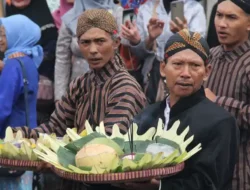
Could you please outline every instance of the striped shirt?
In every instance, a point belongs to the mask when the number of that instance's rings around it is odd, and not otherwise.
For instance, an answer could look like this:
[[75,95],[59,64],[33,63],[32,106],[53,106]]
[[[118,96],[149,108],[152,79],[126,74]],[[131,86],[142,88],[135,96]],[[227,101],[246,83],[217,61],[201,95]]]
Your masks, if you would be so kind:
[[79,77],[72,81],[68,91],[56,105],[56,109],[52,115],[49,122],[31,130],[25,127],[21,128],[26,137],[31,137],[36,138],[39,133],[55,133],[59,136],[65,135],[66,129],[76,127],[79,133],[85,129],[85,121],[88,120],[93,127],[98,126],[102,120],[106,129],[107,133],[110,133],[114,124],[118,125],[123,133],[127,131],[130,122],[136,114],[137,114],[142,110],[146,103],[146,99],[139,84],[135,80],[125,69],[120,56],[116,55],[112,61],[108,63],[99,71],[90,71],[81,77]]
[[212,91],[217,95],[216,103],[223,107],[231,113],[237,119],[237,123],[240,129],[241,133],[241,141],[239,159],[239,164],[237,164],[235,172],[235,177],[233,181],[233,190],[250,190],[250,40],[244,43],[232,51],[226,52],[223,50],[222,46],[214,47],[216,48],[211,49],[211,57],[210,62],[212,65],[212,71],[210,76],[208,80],[205,84],[205,87],[209,88]]

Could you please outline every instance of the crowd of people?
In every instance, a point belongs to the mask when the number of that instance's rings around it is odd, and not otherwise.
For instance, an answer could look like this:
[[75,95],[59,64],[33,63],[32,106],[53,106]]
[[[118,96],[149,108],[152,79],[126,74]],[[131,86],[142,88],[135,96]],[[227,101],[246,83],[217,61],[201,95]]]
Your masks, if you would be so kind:
[[[178,132],[182,132],[186,126],[190,126],[189,137],[194,134],[194,142],[187,148],[191,150],[198,143],[202,143],[202,151],[186,162],[184,171],[175,176],[160,180],[156,178],[144,183],[90,186],[85,184],[61,179],[49,174],[39,174],[31,172],[21,172],[0,168],[0,189],[26,190],[37,189],[64,189],[81,190],[104,189],[115,190],[124,189],[141,190],[250,190],[250,57],[250,43],[249,39],[250,23],[250,0],[220,0],[214,5],[208,29],[204,9],[198,0],[184,0],[184,19],[177,18],[171,19],[171,4],[174,0],[68,0],[60,0],[60,7],[52,13],[46,0],[5,0],[5,17],[0,19],[0,50],[2,54],[0,64],[0,138],[4,137],[6,126],[11,126],[14,131],[21,130],[26,138],[38,138],[40,133],[54,133],[59,136],[65,135],[67,128],[76,128],[79,134],[85,129],[84,123],[87,119],[93,128],[103,120],[107,133],[111,132],[113,124],[117,124],[122,132],[126,133],[132,122],[138,123],[139,128],[138,133],[143,134],[149,127],[156,127],[159,117],[164,121],[166,131],[175,121],[180,120],[181,124]],[[132,19],[124,20],[123,11],[127,9],[133,9],[136,16]]]

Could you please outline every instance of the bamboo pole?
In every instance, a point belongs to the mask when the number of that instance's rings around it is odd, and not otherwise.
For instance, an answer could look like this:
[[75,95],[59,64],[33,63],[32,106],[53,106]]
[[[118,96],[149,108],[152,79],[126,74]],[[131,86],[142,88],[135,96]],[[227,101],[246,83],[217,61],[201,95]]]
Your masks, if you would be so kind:
[[0,17],[4,17],[5,14],[3,13],[5,12],[4,7],[4,0],[0,0]]

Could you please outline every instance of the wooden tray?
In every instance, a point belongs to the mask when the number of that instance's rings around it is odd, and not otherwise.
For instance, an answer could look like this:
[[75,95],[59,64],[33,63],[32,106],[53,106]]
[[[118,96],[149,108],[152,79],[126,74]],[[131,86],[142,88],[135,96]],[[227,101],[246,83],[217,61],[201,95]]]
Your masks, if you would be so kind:
[[178,173],[184,169],[184,163],[182,163],[175,166],[168,167],[156,169],[145,170],[129,172],[120,173],[100,174],[80,174],[67,172],[54,167],[53,166],[53,171],[59,176],[66,179],[71,180],[78,181],[91,184],[110,184],[128,182],[133,182],[146,181],[156,177],[160,179],[165,177],[169,177],[174,175]]
[[40,167],[41,169],[44,164],[44,162],[42,161],[37,161],[21,160],[16,160],[10,159],[0,158],[0,166],[7,168],[9,168],[21,170],[28,170],[35,171]]

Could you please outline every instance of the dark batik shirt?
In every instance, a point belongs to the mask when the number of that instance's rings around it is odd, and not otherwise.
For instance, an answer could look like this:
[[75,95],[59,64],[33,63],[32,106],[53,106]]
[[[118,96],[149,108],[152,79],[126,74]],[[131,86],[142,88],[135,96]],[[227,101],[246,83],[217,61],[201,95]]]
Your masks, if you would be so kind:
[[230,112],[237,119],[237,123],[240,129],[241,133],[241,142],[239,158],[239,163],[236,168],[234,184],[233,189],[242,190],[250,190],[250,41],[246,41],[246,42],[235,49],[233,51],[225,52],[221,46],[216,47],[211,50],[211,58],[210,62],[212,65],[212,71],[210,76],[208,80],[204,85],[217,95],[216,103],[220,105]]
[[97,72],[95,71],[91,71],[71,82],[70,86],[68,91],[56,105],[56,109],[52,115],[49,122],[38,127],[33,130],[23,127],[21,128],[26,137],[37,137],[39,133],[55,133],[59,136],[65,135],[67,128],[72,128],[76,127],[79,133],[85,129],[85,123],[87,119],[92,126],[99,126],[100,122],[103,121],[108,133],[112,130],[112,125],[117,124],[120,128],[120,129],[124,134],[126,132],[132,119],[136,115],[142,110],[146,103],[146,99],[139,85],[131,75],[126,70],[120,57],[117,54],[114,59]]

